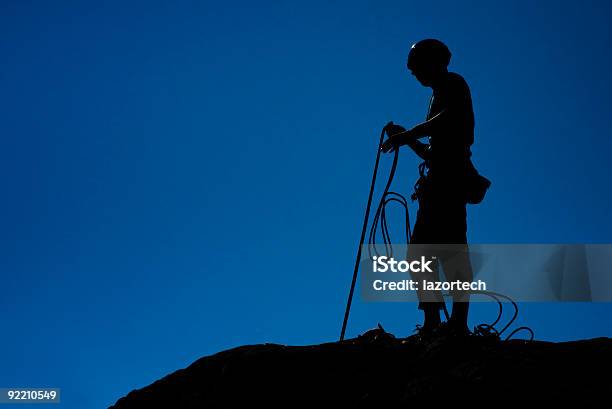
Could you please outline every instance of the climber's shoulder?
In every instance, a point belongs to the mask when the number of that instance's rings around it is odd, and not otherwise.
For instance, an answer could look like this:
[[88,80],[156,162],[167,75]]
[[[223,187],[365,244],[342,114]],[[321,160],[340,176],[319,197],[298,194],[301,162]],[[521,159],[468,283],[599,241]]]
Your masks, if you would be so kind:
[[469,91],[469,86],[467,82],[463,76],[457,73],[453,72],[448,72],[446,79],[446,83],[449,88],[461,91],[461,90],[465,91],[465,90]]

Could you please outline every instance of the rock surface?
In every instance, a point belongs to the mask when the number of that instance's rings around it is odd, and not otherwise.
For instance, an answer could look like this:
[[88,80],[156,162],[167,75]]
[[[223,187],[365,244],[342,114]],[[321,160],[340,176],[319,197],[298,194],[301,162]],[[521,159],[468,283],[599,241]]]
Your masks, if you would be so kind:
[[319,407],[412,407],[417,404],[436,407],[440,404],[456,404],[483,407],[514,405],[531,406],[537,404],[589,407],[609,402],[610,369],[612,362],[612,339],[606,338],[557,343],[519,340],[499,341],[484,337],[472,337],[459,341],[447,339],[419,342],[409,339],[396,339],[391,335],[373,330],[356,339],[310,346],[288,346],[273,344],[243,346],[206,357],[118,400],[112,409],[161,408],[280,407],[301,407],[305,405]]

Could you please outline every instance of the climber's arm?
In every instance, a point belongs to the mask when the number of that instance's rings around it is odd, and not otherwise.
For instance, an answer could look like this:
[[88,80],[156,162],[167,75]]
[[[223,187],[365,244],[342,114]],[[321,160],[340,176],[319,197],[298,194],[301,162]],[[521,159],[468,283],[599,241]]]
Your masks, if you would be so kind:
[[386,153],[394,150],[403,145],[407,145],[412,148],[417,155],[426,160],[429,145],[418,141],[419,138],[428,135],[421,133],[425,131],[421,128],[425,123],[418,125],[410,130],[406,130],[402,127],[393,124],[387,133],[390,133],[389,138],[381,145],[381,150]]
[[422,123],[417,125],[408,131],[407,132],[409,137],[405,139],[407,144],[414,138],[419,138],[433,135],[439,133],[437,132],[440,128],[444,128],[449,121],[452,121],[452,109],[445,109],[428,120]]
[[458,126],[458,122],[463,115],[459,106],[452,106],[443,110],[428,120],[413,127],[413,128],[391,135],[383,145],[382,149],[385,153],[394,150],[394,148],[404,145],[410,146],[421,158],[425,159],[426,149],[427,145],[418,141],[421,137],[444,134],[440,130],[448,129],[451,122],[456,124],[450,127]]
[[418,140],[410,140],[407,144],[419,157],[425,160],[429,159],[429,145]]

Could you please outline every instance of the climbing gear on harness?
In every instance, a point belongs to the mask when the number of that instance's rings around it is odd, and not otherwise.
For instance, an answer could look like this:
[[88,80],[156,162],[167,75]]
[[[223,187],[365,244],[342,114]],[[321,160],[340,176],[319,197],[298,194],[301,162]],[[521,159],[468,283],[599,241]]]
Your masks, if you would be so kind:
[[[464,186],[465,202],[469,204],[478,204],[482,202],[486,193],[491,185],[491,181],[477,172],[470,158],[467,167],[467,173]],[[414,191],[411,197],[411,201],[422,199],[426,191],[431,188],[432,181],[427,172],[428,165],[427,161],[423,161],[419,166],[419,177],[414,186]]]
[[430,181],[426,173],[427,163],[428,162],[424,161],[418,165],[419,177],[414,185],[414,191],[411,196],[411,199],[413,202],[422,198],[424,193],[428,187],[427,185]]

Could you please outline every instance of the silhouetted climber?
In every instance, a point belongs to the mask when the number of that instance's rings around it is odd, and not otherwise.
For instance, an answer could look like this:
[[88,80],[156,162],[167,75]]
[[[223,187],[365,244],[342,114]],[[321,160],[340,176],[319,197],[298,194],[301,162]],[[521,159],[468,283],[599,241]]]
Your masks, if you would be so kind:
[[[474,117],[470,89],[461,75],[448,71],[447,67],[451,58],[451,53],[445,44],[436,39],[427,39],[418,42],[411,47],[406,66],[422,85],[433,89],[426,121],[408,130],[391,122],[386,126],[387,139],[381,149],[386,153],[407,144],[424,161],[419,168],[421,176],[416,186],[414,198],[418,199],[419,207],[410,244],[465,244],[467,250],[467,237],[466,192],[469,178],[475,170],[472,164],[470,147],[474,140]],[[469,302],[469,294],[453,294],[452,314],[447,324],[441,326],[440,311],[443,307],[442,294],[419,292],[419,308],[424,311],[424,322],[422,327],[417,326],[421,335],[426,335],[441,328],[455,334],[465,334],[469,332],[467,325]],[[464,255],[452,263],[441,260],[447,279],[472,280],[472,271],[467,252],[460,252]],[[420,142],[418,138],[429,137],[429,143]]]

